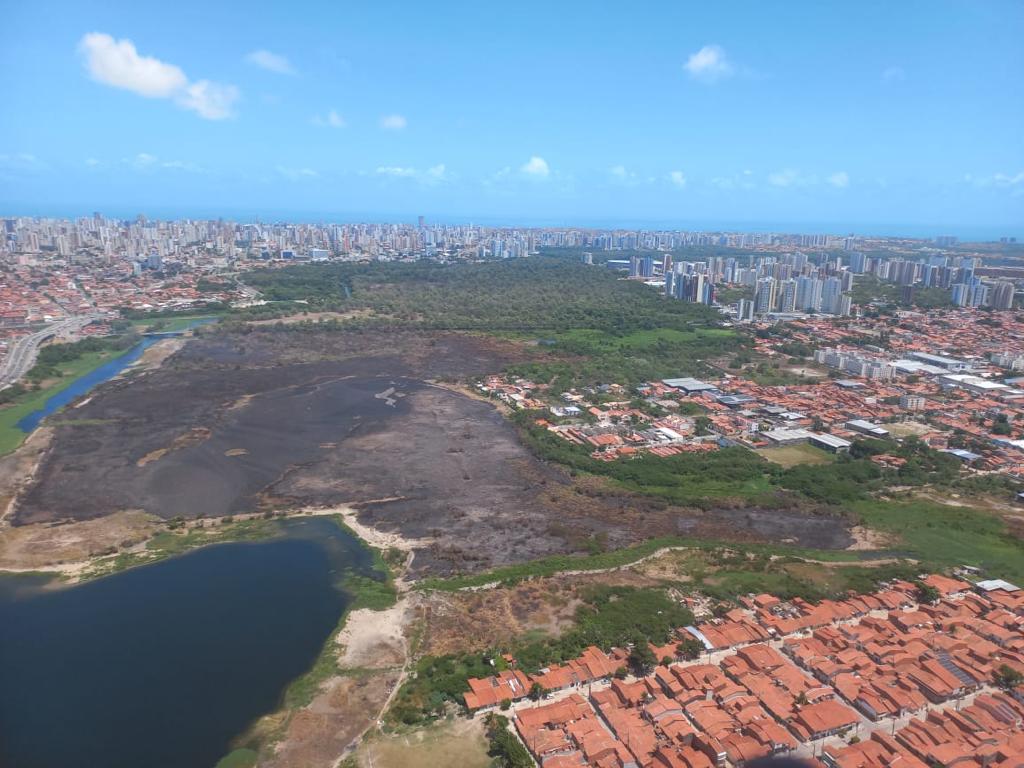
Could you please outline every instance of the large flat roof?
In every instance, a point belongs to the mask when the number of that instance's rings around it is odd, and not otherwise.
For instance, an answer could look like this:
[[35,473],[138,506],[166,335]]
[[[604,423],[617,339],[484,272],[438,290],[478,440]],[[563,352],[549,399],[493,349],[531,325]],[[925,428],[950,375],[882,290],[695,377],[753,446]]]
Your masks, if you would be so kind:
[[717,389],[716,386],[696,379],[691,377],[683,377],[679,378],[663,379],[662,383],[667,386],[688,391],[703,391]]

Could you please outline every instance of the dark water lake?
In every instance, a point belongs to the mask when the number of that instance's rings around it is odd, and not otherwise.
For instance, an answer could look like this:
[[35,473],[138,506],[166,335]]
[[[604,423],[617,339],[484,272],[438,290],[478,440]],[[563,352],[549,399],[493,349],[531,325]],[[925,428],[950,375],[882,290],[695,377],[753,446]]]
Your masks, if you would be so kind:
[[232,743],[256,718],[277,708],[287,684],[309,669],[350,601],[339,582],[347,571],[375,578],[371,554],[357,539],[326,517],[281,521],[281,536],[257,543],[223,543],[77,586],[47,589],[26,578],[0,579],[0,767],[18,768],[209,768],[232,749]]

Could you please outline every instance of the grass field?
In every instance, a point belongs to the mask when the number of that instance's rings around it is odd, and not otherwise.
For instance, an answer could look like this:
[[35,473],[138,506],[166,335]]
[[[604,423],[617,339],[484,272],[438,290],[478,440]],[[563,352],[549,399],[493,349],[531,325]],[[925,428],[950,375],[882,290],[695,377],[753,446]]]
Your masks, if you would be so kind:
[[791,467],[803,464],[817,465],[830,463],[836,459],[833,455],[807,443],[801,444],[760,449],[754,451],[766,459],[785,468]]
[[876,501],[854,503],[852,508],[868,526],[896,537],[900,542],[893,545],[929,567],[950,567],[960,565],[970,565],[983,568],[990,578],[1006,578],[1014,583],[1024,581],[1024,541],[1011,535],[1002,520],[996,515],[971,507],[954,507],[931,502],[900,503]]
[[233,751],[223,758],[216,764],[215,768],[252,768],[257,762],[258,755],[254,750],[241,748]]
[[43,406],[47,399],[69,387],[75,380],[107,362],[129,351],[127,349],[121,352],[104,352],[88,353],[70,362],[56,366],[63,374],[61,378],[52,380],[39,390],[26,393],[0,409],[0,456],[9,453],[17,448],[27,436],[15,425],[19,420]]
[[165,332],[175,332],[184,330],[198,320],[212,320],[221,316],[212,314],[199,314],[170,317],[132,320],[132,326],[138,330],[151,330]]
[[706,360],[719,356],[741,344],[741,339],[731,329],[713,328],[700,328],[685,330],[664,327],[625,332],[591,329],[573,329],[545,332],[539,331],[528,338],[541,340],[554,354],[567,354],[578,358],[571,365],[565,362],[543,362],[513,367],[512,372],[545,381],[558,377],[560,387],[613,382],[630,384],[684,375],[699,375],[707,371]]
[[525,579],[550,576],[568,571],[598,571],[627,566],[652,555],[660,549],[677,547],[696,552],[695,557],[700,557],[700,552],[741,548],[748,555],[767,557],[773,556],[809,559],[855,566],[866,561],[887,557],[889,553],[867,551],[819,550],[764,544],[736,543],[691,539],[680,537],[658,537],[630,547],[592,555],[559,555],[476,574],[443,578],[427,578],[416,583],[417,588],[449,591],[499,582],[514,583]]

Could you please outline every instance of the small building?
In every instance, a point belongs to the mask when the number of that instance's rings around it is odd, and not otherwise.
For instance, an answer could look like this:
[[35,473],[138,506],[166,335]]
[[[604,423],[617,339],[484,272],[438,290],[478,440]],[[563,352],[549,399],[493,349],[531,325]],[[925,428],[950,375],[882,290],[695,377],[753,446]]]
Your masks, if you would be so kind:
[[812,433],[808,440],[811,444],[822,449],[835,454],[848,452],[852,444],[851,442],[827,433]]
[[952,455],[959,459],[966,464],[972,463],[982,458],[982,456],[978,454],[962,449],[943,449],[942,452]]
[[779,428],[772,430],[760,434],[770,441],[778,445],[784,445],[801,443],[809,441],[814,434],[805,429],[791,429]]
[[930,365],[941,368],[948,371],[958,372],[970,369],[971,365],[966,361],[928,353],[920,352],[911,352],[910,357]]
[[857,419],[846,422],[846,426],[850,429],[877,438],[883,438],[889,435],[889,431],[878,425],[862,419]]
[[978,581],[975,585],[977,589],[983,592],[999,591],[1012,592],[1016,592],[1021,589],[1013,584],[1002,579],[989,579],[987,580]]
[[718,389],[715,385],[704,382],[691,377],[680,377],[682,378],[663,379],[661,383],[672,388],[681,390],[689,394],[697,392],[712,391]]
[[900,407],[909,410],[916,411],[923,410],[926,406],[926,398],[920,395],[907,393],[901,396],[899,400]]
[[755,401],[755,398],[747,395],[740,395],[731,394],[718,396],[716,399],[721,404],[733,409],[740,408],[750,403]]

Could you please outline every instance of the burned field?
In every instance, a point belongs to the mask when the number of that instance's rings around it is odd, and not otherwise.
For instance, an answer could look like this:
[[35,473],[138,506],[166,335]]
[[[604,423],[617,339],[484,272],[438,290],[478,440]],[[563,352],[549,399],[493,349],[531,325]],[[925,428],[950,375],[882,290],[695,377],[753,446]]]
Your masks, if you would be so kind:
[[699,510],[682,508],[570,477],[562,468],[539,461],[520,443],[515,428],[490,405],[437,383],[494,371],[536,354],[529,346],[469,334],[400,332],[274,332],[226,333],[217,330],[193,340],[159,368],[112,382],[50,422],[55,434],[32,483],[17,500],[15,524],[91,519],[123,510],[142,510],[167,519],[346,505],[358,508],[360,522],[419,541],[412,576],[475,571],[558,553],[624,545],[654,536],[672,534],[791,542],[813,547],[843,547],[851,543],[843,520],[794,510]]

